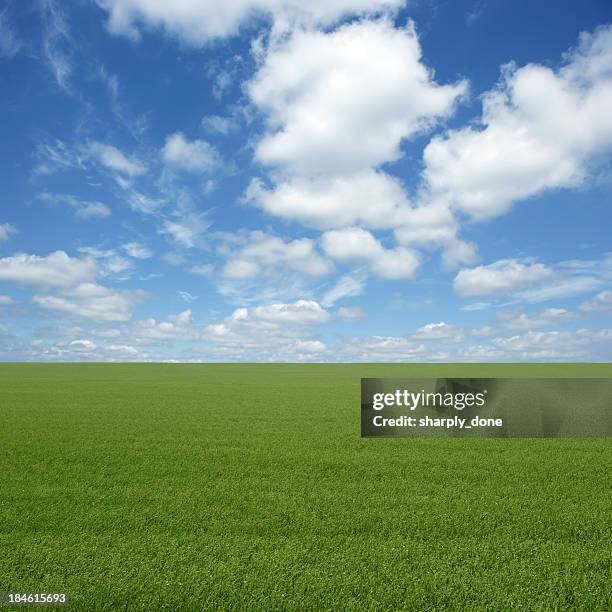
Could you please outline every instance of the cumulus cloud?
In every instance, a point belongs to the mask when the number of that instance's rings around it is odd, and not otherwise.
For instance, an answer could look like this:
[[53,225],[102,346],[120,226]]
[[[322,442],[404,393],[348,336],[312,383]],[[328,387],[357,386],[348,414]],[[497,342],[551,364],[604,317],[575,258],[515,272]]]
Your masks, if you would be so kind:
[[422,62],[420,45],[412,27],[396,28],[388,20],[370,21],[366,20],[346,25],[330,33],[310,30],[296,32],[289,38],[269,50],[261,67],[248,86],[248,92],[252,100],[268,117],[269,131],[256,147],[256,158],[265,164],[282,167],[291,173],[308,174],[348,174],[399,158],[401,140],[429,127],[438,117],[449,115],[458,96],[465,92],[466,86],[463,82],[452,85],[438,85]]
[[247,279],[256,276],[260,271],[259,265],[255,262],[239,259],[234,259],[225,263],[222,272],[223,276],[230,279]]
[[423,326],[416,331],[412,336],[415,340],[444,340],[450,342],[461,342],[464,338],[464,333],[463,329],[457,326],[443,322],[437,323],[430,323]]
[[14,282],[27,285],[50,287],[71,287],[92,280],[98,272],[96,264],[91,258],[84,259],[72,258],[63,251],[57,251],[45,256],[30,255],[22,253],[0,259],[0,280]]
[[134,347],[130,345],[111,344],[104,347],[105,351],[114,355],[128,357],[133,357],[139,354],[139,351]]
[[385,249],[381,243],[369,232],[360,228],[354,227],[341,230],[331,230],[322,235],[321,241],[323,248],[328,255],[336,260],[349,263],[365,263],[374,274],[383,278],[396,279],[412,278],[419,264],[419,260],[415,253],[403,247],[399,247],[392,249]]
[[347,15],[370,14],[396,9],[403,5],[405,0],[311,0],[307,3],[300,0],[233,0],[229,3],[218,0],[181,0],[177,2],[160,2],[156,0],[98,0],[98,4],[109,13],[108,28],[112,33],[139,39],[141,26],[163,30],[189,44],[200,46],[210,40],[233,35],[251,18],[257,15],[272,18],[276,30],[282,30],[299,25],[330,25]]
[[314,353],[321,353],[326,351],[327,349],[326,345],[322,342],[318,340],[297,340],[291,349],[291,350],[296,352],[298,354],[305,353],[309,354]]
[[459,271],[454,280],[454,291],[463,296],[472,296],[496,294],[509,294],[532,287],[544,281],[553,278],[555,274],[551,268],[539,262],[525,262],[514,259],[503,259],[488,265],[483,265]]
[[331,315],[314,300],[299,300],[293,303],[276,303],[248,308],[239,308],[234,311],[231,316],[226,318],[223,323],[209,325],[206,329],[208,334],[213,338],[221,338],[238,331],[239,327],[243,329],[254,324],[268,330],[284,326],[290,327],[319,325],[325,323],[330,319]]
[[253,179],[246,192],[246,200],[257,204],[269,213],[285,219],[298,221],[306,225],[320,229],[338,228],[349,225],[360,224],[373,228],[392,228],[403,220],[402,214],[410,205],[398,180],[383,172],[370,169],[364,169],[353,174],[327,177],[315,176],[296,176],[286,179],[274,188],[267,188],[261,180]]
[[513,202],[539,194],[546,190],[575,187],[581,184],[589,172],[589,162],[596,156],[612,149],[612,116],[608,110],[612,105],[612,27],[601,27],[591,34],[582,34],[577,48],[566,54],[564,64],[557,72],[543,65],[531,64],[518,68],[514,65],[505,66],[501,83],[483,97],[483,109],[480,126],[462,128],[434,138],[424,151],[425,170],[424,176],[428,189],[435,197],[445,199],[454,208],[479,219],[496,216],[508,210]]
[[90,352],[96,349],[96,344],[90,340],[86,339],[77,339],[69,343],[69,347],[73,350]]
[[199,331],[193,327],[192,313],[189,309],[175,315],[170,315],[167,321],[158,322],[154,318],[150,318],[136,322],[134,332],[136,336],[153,340],[182,339],[190,339],[194,340],[198,338]]
[[311,276],[322,276],[330,273],[333,269],[332,264],[321,256],[316,249],[316,244],[313,240],[304,238],[286,242],[276,236],[258,230],[250,232],[244,236],[233,236],[234,245],[232,249],[229,245],[221,247],[220,252],[229,258],[221,274],[229,278],[250,278],[262,273],[269,273],[272,269],[287,268]]
[[65,290],[62,295],[37,295],[33,296],[33,302],[42,308],[59,311],[72,315],[92,319],[98,321],[128,321],[131,317],[132,309],[136,302],[143,297],[142,292],[134,291],[123,291],[110,289],[95,283],[83,283],[71,289]]
[[[255,178],[247,189],[246,199],[274,215],[321,229],[340,229],[352,226],[385,229],[404,228],[395,235],[403,245],[385,257],[383,250],[371,264],[377,274],[391,278],[405,278],[412,274],[417,264],[416,257],[405,248],[410,244],[444,245],[448,263],[472,263],[475,248],[457,240],[457,225],[448,209],[433,220],[430,211],[419,210],[411,204],[400,181],[379,168],[381,164],[401,159],[401,142],[429,129],[441,119],[451,115],[457,101],[467,90],[467,83],[438,84],[422,60],[420,45],[412,24],[397,29],[389,19],[350,22],[331,32],[302,30],[271,44],[261,55],[261,66],[246,88],[251,100],[266,118],[267,130],[255,147],[255,158],[271,170],[270,184]],[[392,258],[400,260],[394,268]]]
[[327,322],[330,317],[329,313],[320,306],[316,301],[310,300],[299,300],[291,304],[273,304],[245,309],[237,309],[232,316],[236,320],[244,320],[253,319],[277,323],[288,323],[300,325],[306,325],[321,324]]
[[332,316],[315,300],[299,300],[292,303],[275,303],[246,308],[239,308],[221,322],[208,325],[204,331],[204,336],[213,342],[242,357],[250,357],[286,359],[288,356],[301,359],[300,355],[307,359],[309,355],[320,355],[327,347],[313,335],[315,329],[329,321]]
[[163,150],[163,157],[165,162],[171,167],[188,172],[194,172],[198,173],[211,171],[219,162],[219,156],[217,151],[214,146],[203,140],[188,141],[180,131],[167,137]]

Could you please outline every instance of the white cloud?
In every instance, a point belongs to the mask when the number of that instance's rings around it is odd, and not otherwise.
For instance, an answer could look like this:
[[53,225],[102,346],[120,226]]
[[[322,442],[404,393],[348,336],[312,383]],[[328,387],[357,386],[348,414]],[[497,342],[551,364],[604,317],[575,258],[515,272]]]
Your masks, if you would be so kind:
[[17,35],[14,26],[10,23],[7,13],[9,8],[6,8],[0,12],[0,58],[10,58],[17,54],[23,46]]
[[463,329],[457,326],[443,322],[427,324],[417,330],[412,336],[414,339],[421,340],[445,340],[451,342],[461,342],[464,338],[464,333]]
[[124,280],[130,277],[133,266],[133,262],[126,258],[121,256],[113,249],[104,250],[94,247],[79,247],[78,251],[95,260],[99,274],[103,276],[118,276],[120,280]]
[[92,280],[97,272],[97,266],[91,258],[85,259],[71,258],[63,251],[56,251],[44,257],[20,253],[13,256],[0,259],[0,280],[37,286],[60,287],[69,287]]
[[130,159],[124,155],[121,151],[114,146],[98,142],[91,142],[88,148],[90,153],[103,165],[111,170],[131,177],[141,175],[146,172],[146,168],[138,161],[134,159]]
[[56,140],[54,144],[39,144],[36,148],[36,156],[38,163],[34,170],[34,174],[45,175],[52,174],[57,171],[64,171],[72,168],[76,168],[81,170],[85,168],[85,160],[88,156],[87,152],[80,146],[74,147],[69,147],[64,141]]
[[304,353],[321,353],[326,351],[327,349],[326,345],[322,342],[318,340],[299,340],[294,343],[293,349],[297,354]]
[[198,299],[197,296],[194,295],[186,291],[180,290],[177,291],[177,292],[179,296],[183,301],[187,303],[191,303]]
[[571,297],[595,290],[601,285],[601,279],[591,276],[572,275],[564,278],[562,277],[540,286],[536,286],[517,293],[517,297],[529,302],[539,302],[556,299]]
[[341,346],[337,348],[336,352],[338,357],[344,360],[353,361],[386,361],[423,359],[426,354],[424,345],[405,338],[399,337],[372,336],[372,337],[350,339]]
[[228,135],[238,130],[239,126],[237,120],[233,117],[214,115],[208,115],[203,118],[201,123],[204,130],[209,132],[216,133],[223,135]]
[[328,307],[333,305],[340,300],[350,297],[354,297],[363,293],[366,285],[366,276],[363,274],[348,274],[339,278],[331,288],[325,292],[321,301],[323,306]]
[[251,278],[263,272],[268,274],[274,270],[281,268],[287,268],[311,276],[322,276],[330,273],[333,269],[333,265],[319,254],[316,249],[316,244],[313,240],[304,238],[285,242],[279,237],[257,230],[244,235],[231,236],[231,240],[234,244],[222,245],[219,253],[229,258],[223,270],[223,275],[229,278]]
[[259,179],[254,179],[247,190],[245,199],[258,205],[271,214],[290,220],[295,220],[315,228],[326,229],[358,224],[373,228],[391,228],[397,225],[403,212],[409,205],[401,185],[398,180],[383,172],[366,169],[353,174],[328,177],[314,176],[301,176],[288,178],[272,189],[267,189]]
[[585,312],[595,312],[612,313],[612,291],[607,290],[599,293],[591,299],[584,302],[580,305],[580,309]]
[[223,276],[230,279],[245,279],[252,278],[259,274],[260,268],[256,262],[239,259],[234,259],[225,263],[222,272]]
[[0,224],[0,242],[7,240],[11,235],[17,234],[17,229],[12,225],[8,223],[3,223],[5,224]]
[[112,344],[105,347],[104,346],[104,350],[115,355],[128,356],[135,356],[139,354],[138,350],[134,347],[130,345],[124,345]]
[[260,68],[246,88],[250,98],[266,117],[268,129],[256,146],[255,159],[271,169],[271,186],[255,178],[246,190],[246,199],[274,215],[322,229],[342,229],[348,226],[363,226],[374,229],[398,229],[396,239],[402,243],[400,248],[386,252],[382,250],[369,263],[377,274],[391,278],[410,277],[418,263],[415,255],[404,248],[409,244],[444,245],[445,264],[471,263],[474,259],[474,247],[457,239],[458,226],[448,208],[413,208],[400,181],[381,170],[379,165],[402,158],[402,141],[430,129],[438,120],[452,114],[456,101],[467,91],[467,84],[440,85],[434,81],[433,74],[422,62],[420,45],[413,27],[397,28],[387,19],[352,22],[330,32],[302,30],[271,44],[260,56]]
[[131,317],[131,312],[134,305],[144,295],[139,291],[122,291],[110,289],[95,283],[82,283],[76,287],[65,291],[62,296],[44,295],[35,295],[32,302],[45,309],[61,311],[71,315],[88,318],[99,321],[128,321]]
[[364,314],[363,310],[359,307],[341,307],[336,312],[337,316],[343,319],[350,321],[355,321],[363,318]]
[[72,67],[69,48],[72,41],[69,30],[67,20],[60,6],[53,0],[42,0],[38,4],[43,24],[42,33],[42,55],[56,82],[63,90],[70,91],[69,80],[72,73]]
[[123,187],[128,190],[127,197],[128,206],[133,211],[145,214],[153,214],[157,213],[164,203],[164,201],[157,198],[153,198],[133,189],[129,188],[129,185],[123,185]]
[[150,248],[137,242],[131,242],[123,245],[122,248],[130,257],[141,260],[150,258],[154,255]]
[[13,304],[14,303],[13,299],[9,296],[5,295],[0,295],[0,306],[9,305]]
[[86,219],[97,218],[105,218],[110,216],[111,212],[109,207],[104,204],[100,202],[86,202],[75,212],[76,216],[82,218]]
[[247,309],[237,309],[232,316],[237,320],[253,319],[278,323],[287,323],[301,325],[308,325],[321,324],[327,322],[330,317],[329,313],[320,306],[316,301],[310,300],[299,300],[291,304],[272,304],[264,306],[259,306]]
[[213,83],[212,92],[215,99],[220,100],[222,99],[226,91],[228,91],[234,81],[235,75],[232,70],[219,70],[216,74]]
[[158,322],[152,318],[136,322],[134,332],[136,336],[153,340],[181,339],[186,340],[196,340],[199,336],[199,331],[193,327],[192,314],[191,310],[186,310],[176,315],[170,315],[167,321]]
[[38,195],[38,199],[42,201],[54,204],[63,204],[75,209],[75,216],[85,219],[98,218],[105,218],[110,216],[111,212],[109,207],[102,203],[97,201],[89,201],[83,200],[73,195],[52,193],[44,191]]
[[398,279],[413,278],[420,261],[415,253],[403,247],[388,250],[369,232],[360,228],[354,227],[341,230],[331,230],[322,235],[321,242],[324,250],[331,258],[347,263],[365,263],[374,274],[383,278]]
[[176,315],[171,315],[168,317],[169,321],[177,325],[189,325],[192,321],[192,313],[189,309],[179,313]]
[[571,313],[565,309],[561,308],[549,308],[531,315],[513,311],[501,311],[497,313],[497,317],[506,329],[519,330],[533,330],[538,328],[549,327],[557,324],[571,318]]
[[293,303],[276,303],[247,308],[239,308],[221,322],[208,325],[203,332],[206,338],[244,358],[286,359],[288,355],[292,358],[301,359],[300,355],[319,354],[325,350],[325,345],[311,335],[317,327],[326,323],[331,319],[331,315],[314,300],[299,300]]
[[395,224],[396,228],[394,232],[397,242],[405,246],[419,246],[430,249],[442,247],[442,260],[445,268],[450,269],[474,263],[476,259],[476,248],[474,244],[462,241],[458,237],[459,225],[448,205],[444,202],[434,201],[420,201],[417,206],[404,209]]
[[575,331],[551,331],[547,332],[539,331],[530,331],[524,334],[505,338],[494,338],[491,342],[493,346],[516,357],[535,359],[584,358],[591,355],[594,345],[612,343],[612,329],[580,329]]
[[143,25],[151,28],[162,29],[167,33],[178,37],[189,44],[200,46],[212,39],[233,35],[254,16],[270,16],[274,22],[275,29],[281,31],[299,24],[306,25],[313,24],[330,25],[347,15],[370,14],[397,8],[403,5],[405,0],[311,0],[307,3],[300,0],[233,0],[229,2],[220,0],[180,0],[176,2],[161,2],[157,0],[98,0],[98,4],[109,12],[108,25],[110,32],[136,39],[140,37],[139,26]]
[[475,302],[461,307],[460,310],[468,312],[479,311],[484,310],[492,306],[492,303],[488,302]]
[[192,273],[202,277],[207,278],[211,276],[214,272],[214,268],[213,264],[204,264],[200,265],[193,266],[188,270]]
[[205,220],[205,215],[197,213],[188,213],[175,220],[165,220],[160,229],[160,233],[171,236],[177,242],[181,245],[188,248],[192,248],[199,245],[201,241],[201,236],[204,231],[210,227],[210,223]]
[[164,161],[171,167],[189,172],[208,172],[214,168],[219,162],[219,156],[215,148],[210,144],[203,140],[188,141],[180,131],[167,137],[163,152]]
[[442,259],[442,263],[445,269],[452,270],[456,269],[462,265],[466,265],[473,264],[478,258],[476,244],[456,239],[443,244]]
[[600,260],[574,260],[561,262],[550,266],[528,259],[503,259],[488,265],[482,265],[474,268],[461,270],[454,279],[455,292],[463,296],[492,295],[496,294],[510,296],[516,299],[532,303],[571,297],[596,290],[612,278],[612,259],[608,256]]
[[330,33],[310,30],[297,30],[292,36],[269,49],[259,70],[248,86],[248,92],[253,102],[267,115],[269,131],[256,148],[256,159],[266,164],[281,167],[292,174],[325,175],[349,174],[399,158],[401,140],[430,127],[436,119],[451,114],[456,99],[467,90],[465,83],[441,86],[435,83],[430,72],[421,62],[421,49],[413,28],[396,28],[388,20],[370,21],[366,20],[345,25]]
[[70,348],[74,350],[90,352],[96,349],[96,344],[90,340],[86,339],[79,339],[70,342],[69,344]]
[[495,333],[495,328],[489,325],[485,325],[477,328],[473,328],[470,332],[472,336],[479,337],[489,336]]
[[165,253],[162,257],[162,260],[170,265],[175,266],[179,266],[185,263],[185,258],[183,254],[174,252]]
[[424,177],[430,192],[436,197],[447,200],[452,207],[481,219],[502,214],[515,202],[551,189],[579,186],[588,174],[590,159],[612,149],[612,114],[608,111],[612,104],[612,27],[601,27],[592,34],[581,34],[578,48],[566,55],[564,66],[557,71],[541,65],[531,64],[517,69],[513,64],[505,67],[502,82],[484,96],[481,128],[468,127],[434,138],[424,151],[425,168]]
[[395,234],[397,239],[401,244],[410,245],[414,244],[429,247],[454,240],[458,230],[458,225],[448,205],[438,203],[426,205],[421,205],[402,211],[401,220]]
[[514,259],[503,259],[488,265],[483,265],[470,269],[462,269],[456,276],[454,280],[454,291],[463,296],[472,296],[494,294],[509,294],[535,286],[554,277],[555,273],[550,267],[538,262],[525,262]]

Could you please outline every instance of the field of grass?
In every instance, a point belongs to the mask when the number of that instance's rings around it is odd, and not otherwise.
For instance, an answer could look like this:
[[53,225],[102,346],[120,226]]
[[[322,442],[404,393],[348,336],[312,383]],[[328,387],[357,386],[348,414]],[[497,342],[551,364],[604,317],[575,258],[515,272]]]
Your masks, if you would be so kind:
[[607,610],[612,607],[611,439],[359,439],[360,377],[612,376],[612,365],[192,365],[6,364],[0,366],[0,591],[68,591],[72,610],[337,610],[341,609],[474,610]]

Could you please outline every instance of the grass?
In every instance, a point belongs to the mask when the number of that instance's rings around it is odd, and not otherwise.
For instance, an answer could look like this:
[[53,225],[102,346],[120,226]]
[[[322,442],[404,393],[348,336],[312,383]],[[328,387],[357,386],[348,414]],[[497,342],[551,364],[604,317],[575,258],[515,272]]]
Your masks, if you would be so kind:
[[431,610],[604,610],[611,609],[610,439],[359,439],[359,377],[475,376],[612,377],[611,365],[190,365],[8,364],[0,366],[0,591],[68,591],[72,610]]

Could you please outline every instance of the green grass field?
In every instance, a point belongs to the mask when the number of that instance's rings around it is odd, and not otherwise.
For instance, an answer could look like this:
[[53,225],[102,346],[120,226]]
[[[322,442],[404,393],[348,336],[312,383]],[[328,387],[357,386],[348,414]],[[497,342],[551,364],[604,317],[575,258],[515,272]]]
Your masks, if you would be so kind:
[[0,366],[0,591],[68,591],[72,610],[385,610],[608,610],[611,606],[611,440],[601,439],[359,439],[359,377],[612,376],[612,365],[190,365],[8,364]]

